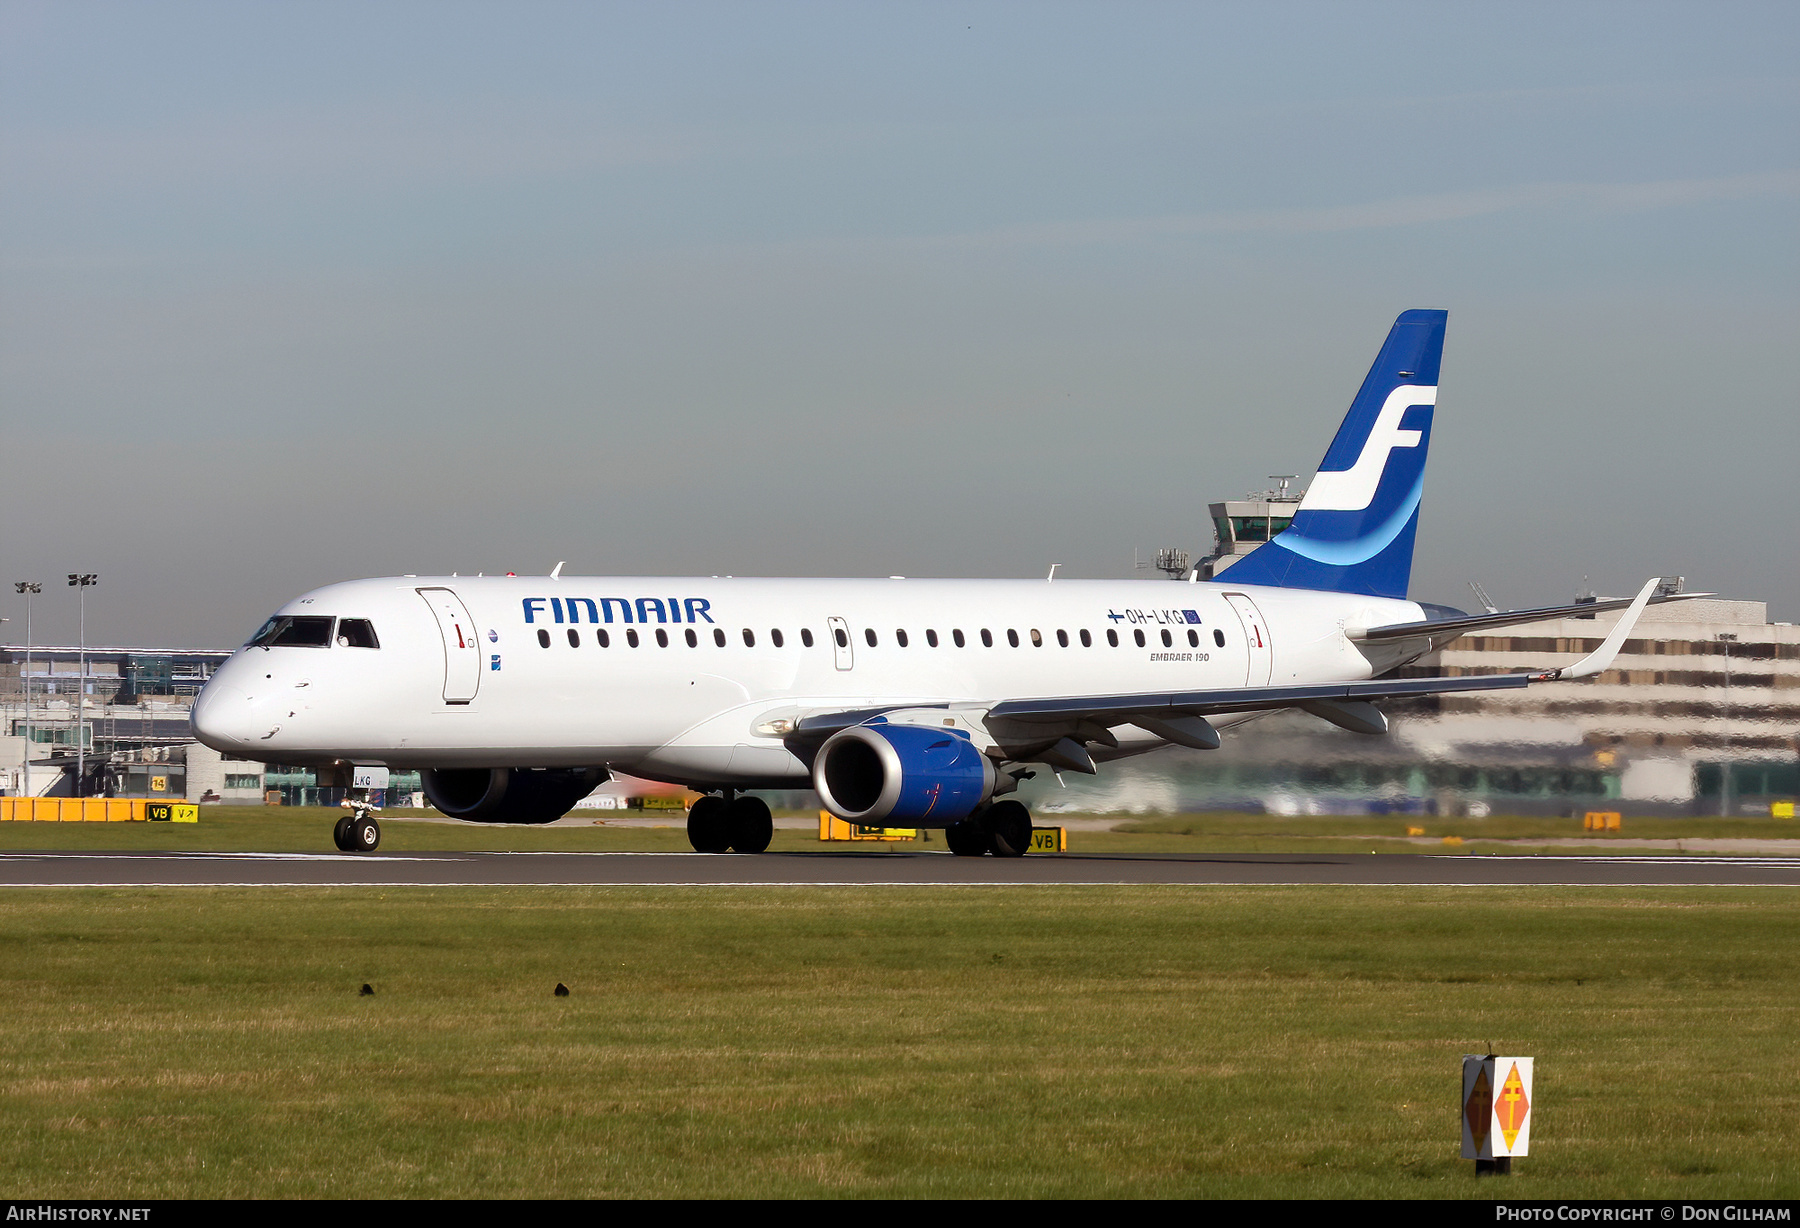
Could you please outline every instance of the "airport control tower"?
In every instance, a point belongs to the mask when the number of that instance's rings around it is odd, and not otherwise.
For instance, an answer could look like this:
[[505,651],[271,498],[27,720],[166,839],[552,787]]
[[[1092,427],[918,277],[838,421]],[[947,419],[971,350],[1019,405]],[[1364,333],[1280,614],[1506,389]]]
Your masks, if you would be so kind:
[[1215,532],[1215,550],[1198,562],[1199,580],[1211,580],[1288,526],[1305,492],[1289,490],[1295,475],[1271,475],[1271,480],[1279,483],[1276,489],[1248,495],[1243,499],[1209,504]]

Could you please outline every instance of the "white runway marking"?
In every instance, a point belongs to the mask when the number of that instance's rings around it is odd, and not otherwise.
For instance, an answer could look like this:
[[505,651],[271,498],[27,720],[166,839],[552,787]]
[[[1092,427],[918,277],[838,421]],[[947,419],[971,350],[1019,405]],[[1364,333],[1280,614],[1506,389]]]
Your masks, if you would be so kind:
[[57,881],[0,883],[0,888],[102,888],[122,890],[176,888],[387,888],[492,889],[579,888],[605,890],[648,888],[957,888],[980,887],[1043,888],[1128,887],[1159,888],[1207,888],[1332,887],[1392,889],[1471,888],[1498,890],[1589,888],[1636,889],[1750,887],[1800,888],[1800,883],[1640,882],[1559,882],[1553,883],[1459,882],[1194,881],[1188,882],[1147,882],[1136,880],[1042,881],[1028,882],[1001,880],[882,882],[856,881],[711,881],[683,880],[605,883],[589,881],[550,881],[525,883],[398,880],[379,881],[359,880],[288,882],[222,880],[207,882],[77,882]]
[[[372,859],[366,854],[348,853],[321,854],[305,853],[204,852],[160,852],[135,853],[126,856],[157,861],[200,861],[234,859],[261,861],[344,862],[367,862]],[[27,860],[59,861],[104,859],[111,861],[119,857],[115,854],[91,853],[0,853],[0,861]],[[450,855],[423,856],[381,855],[381,861],[446,862],[466,862],[473,858]]]
[[1800,858],[1741,856],[1708,856],[1674,854],[1668,855],[1561,855],[1492,857],[1476,855],[1431,855],[1436,860],[1461,860],[1477,856],[1483,861],[1508,862],[1575,862],[1604,865],[1708,865],[1789,868],[1800,867]]
[[[1800,857],[1644,855],[1467,855],[1266,857],[1230,854],[1168,857],[1040,856],[1008,865],[988,863],[1003,879],[974,879],[983,866],[946,853],[726,856],[681,851],[624,853],[548,851],[403,855],[344,853],[193,852],[0,854],[0,885],[34,888],[74,887],[119,889],[194,886],[229,888],[589,888],[930,887],[1179,886],[1208,888],[1262,886],[1460,887],[1516,890],[1532,886],[1608,888],[1800,886]],[[689,876],[631,882],[635,870],[652,869],[630,857],[679,859],[653,867]],[[849,874],[851,878],[764,879],[778,870]],[[47,877],[19,881],[28,862]],[[385,877],[402,869],[423,874],[423,879]],[[1283,867],[1307,877],[1276,879]],[[94,880],[82,872],[106,871],[109,880]],[[267,870],[272,881],[240,878]],[[332,877],[333,870],[355,871],[347,877]],[[1125,878],[1099,878],[1107,870]]]

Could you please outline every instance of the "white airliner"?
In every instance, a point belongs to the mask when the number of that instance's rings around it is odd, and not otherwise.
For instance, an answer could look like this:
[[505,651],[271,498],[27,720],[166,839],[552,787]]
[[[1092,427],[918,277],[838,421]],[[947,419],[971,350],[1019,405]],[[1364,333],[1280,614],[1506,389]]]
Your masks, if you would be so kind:
[[[1399,316],[1288,528],[1212,582],[606,577],[402,577],[334,583],[292,600],[214,674],[192,710],[197,738],[224,753],[265,762],[318,765],[322,780],[347,781],[352,764],[421,770],[427,799],[445,814],[474,821],[540,823],[557,819],[615,770],[704,792],[688,816],[689,839],[699,851],[763,852],[773,831],[767,804],[743,790],[815,788],[825,808],[854,824],[943,828],[954,853],[1021,856],[1031,841],[1031,816],[1010,794],[1035,767],[1093,773],[1099,763],[1169,745],[1216,749],[1220,730],[1276,709],[1299,708],[1349,730],[1380,735],[1388,725],[1373,701],[1412,695],[1507,688],[1597,674],[1613,659],[1655,589],[1654,579],[1632,600],[1472,616],[1406,599],[1447,313],[1415,309]],[[1567,668],[1493,676],[1394,678],[1397,668],[1473,629],[1630,607],[1597,651]],[[339,848],[371,850],[380,842],[377,823],[362,813],[336,824]]]

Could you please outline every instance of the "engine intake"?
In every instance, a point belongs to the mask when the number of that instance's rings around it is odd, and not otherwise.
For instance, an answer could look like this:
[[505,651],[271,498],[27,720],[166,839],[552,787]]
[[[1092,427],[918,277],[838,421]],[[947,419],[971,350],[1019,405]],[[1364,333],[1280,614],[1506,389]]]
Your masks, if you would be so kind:
[[967,817],[995,792],[995,768],[962,731],[948,729],[880,723],[861,725],[839,731],[823,744],[814,762],[813,783],[827,810],[847,821],[864,825],[943,827]]

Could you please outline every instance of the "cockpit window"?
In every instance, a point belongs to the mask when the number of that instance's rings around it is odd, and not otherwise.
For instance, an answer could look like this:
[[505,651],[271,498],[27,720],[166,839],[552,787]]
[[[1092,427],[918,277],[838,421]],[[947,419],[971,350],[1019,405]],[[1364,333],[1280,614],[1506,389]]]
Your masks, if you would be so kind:
[[330,646],[333,618],[326,616],[288,616],[278,615],[270,618],[246,646],[259,646],[267,648],[277,646],[324,647]]
[[337,641],[339,645],[347,647],[378,649],[380,645],[371,621],[366,619],[358,619],[344,618],[339,621]]

